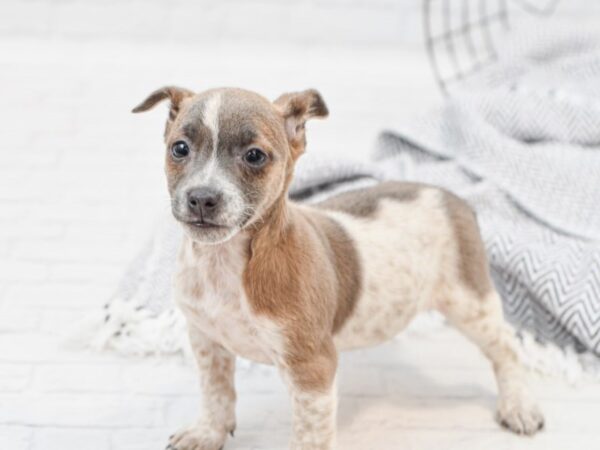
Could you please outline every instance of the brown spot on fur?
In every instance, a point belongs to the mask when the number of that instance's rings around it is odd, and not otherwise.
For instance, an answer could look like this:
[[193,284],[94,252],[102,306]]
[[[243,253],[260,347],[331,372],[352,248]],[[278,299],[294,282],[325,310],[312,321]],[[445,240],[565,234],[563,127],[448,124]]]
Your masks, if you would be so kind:
[[326,391],[331,385],[334,379],[337,366],[337,353],[332,339],[324,339],[314,351],[309,353],[297,352],[288,355],[286,363],[291,371],[294,383],[303,390],[312,391]]
[[455,237],[458,254],[459,275],[466,286],[474,291],[479,297],[483,297],[493,289],[484,245],[480,237],[480,233],[475,214],[465,201],[450,192],[444,191],[443,195],[444,205]]
[[315,216],[316,221],[315,225],[319,227],[322,231],[323,242],[326,248],[328,248],[329,257],[334,263],[336,275],[337,287],[337,308],[333,324],[333,333],[339,331],[347,319],[353,311],[361,291],[361,270],[359,256],[350,237],[341,225],[333,219],[325,216]]
[[359,217],[373,217],[377,210],[379,203],[382,199],[389,199],[401,202],[408,202],[416,200],[418,197],[423,185],[417,183],[399,182],[383,182],[373,187],[365,188],[344,192],[316,204],[316,206],[324,209],[344,212]]
[[[293,381],[302,389],[321,391],[328,390],[334,378],[337,360],[333,339],[333,328],[340,325],[351,310],[353,301],[350,292],[341,292],[337,277],[342,273],[344,277],[349,276],[350,267],[340,269],[336,267],[336,259],[342,255],[337,253],[349,242],[344,243],[342,235],[333,236],[333,243],[329,240],[332,235],[339,232],[332,223],[328,222],[329,231],[323,231],[320,225],[325,218],[311,217],[299,208],[288,204],[283,195],[261,226],[257,228],[251,242],[251,255],[244,272],[244,285],[248,300],[254,313],[266,316],[280,324],[285,335],[285,363],[291,373]],[[339,298],[344,298],[344,304],[338,305]]]

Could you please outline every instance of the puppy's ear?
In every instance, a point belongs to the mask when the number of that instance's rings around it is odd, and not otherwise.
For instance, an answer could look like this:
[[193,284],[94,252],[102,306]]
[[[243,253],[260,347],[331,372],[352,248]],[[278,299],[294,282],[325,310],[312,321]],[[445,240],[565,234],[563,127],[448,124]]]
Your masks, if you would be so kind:
[[284,119],[286,132],[292,148],[298,153],[295,157],[304,151],[305,139],[304,127],[307,120],[314,117],[326,117],[328,114],[328,109],[319,92],[313,89],[309,89],[301,92],[287,93],[282,95],[274,101],[274,105],[280,112]]
[[170,100],[169,121],[173,121],[179,112],[181,100],[194,95],[192,91],[182,88],[174,86],[167,86],[156,90],[149,95],[146,99],[132,110],[133,113],[137,113],[146,111],[150,109],[160,102],[168,98]]

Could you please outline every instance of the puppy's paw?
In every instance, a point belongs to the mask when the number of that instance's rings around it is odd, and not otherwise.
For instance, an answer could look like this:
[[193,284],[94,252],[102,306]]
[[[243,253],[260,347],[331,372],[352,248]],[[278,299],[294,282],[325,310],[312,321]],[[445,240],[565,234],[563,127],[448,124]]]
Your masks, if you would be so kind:
[[[221,450],[225,443],[227,435],[227,430],[217,428],[208,424],[200,423],[179,431],[170,437],[166,450]],[[229,432],[233,436],[233,426]]]
[[515,399],[511,401],[500,402],[496,415],[497,421],[506,428],[518,434],[532,435],[544,428],[544,418],[536,403],[532,400]]

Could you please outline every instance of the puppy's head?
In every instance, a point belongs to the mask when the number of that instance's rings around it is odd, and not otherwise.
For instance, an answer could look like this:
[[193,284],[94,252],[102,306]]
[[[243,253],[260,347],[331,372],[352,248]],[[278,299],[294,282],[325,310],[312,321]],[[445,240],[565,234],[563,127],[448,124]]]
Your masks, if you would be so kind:
[[165,87],[150,94],[133,112],[146,111],[162,100],[170,99],[170,109],[165,131],[166,155],[165,167],[173,214],[191,238],[202,243],[218,243],[228,240],[241,230],[260,219],[274,204],[276,200],[286,195],[295,161],[304,150],[305,144],[304,124],[310,117],[323,117],[327,115],[327,108],[318,92],[311,90],[281,95],[274,103],[255,93],[235,88],[214,89],[197,94],[182,88]]

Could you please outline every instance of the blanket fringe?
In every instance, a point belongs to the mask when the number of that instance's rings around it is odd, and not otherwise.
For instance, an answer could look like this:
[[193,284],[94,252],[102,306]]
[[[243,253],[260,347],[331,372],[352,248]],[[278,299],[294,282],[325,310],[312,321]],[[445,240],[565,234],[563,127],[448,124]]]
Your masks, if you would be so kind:
[[600,361],[597,355],[590,352],[577,352],[573,347],[561,348],[551,343],[539,343],[531,333],[522,331],[518,335],[520,339],[520,346],[521,358],[525,365],[532,371],[545,376],[561,379],[572,385],[592,381],[600,381]]
[[81,349],[85,348],[95,351],[112,351],[125,356],[135,356],[139,357],[150,356],[180,355],[187,359],[192,360],[192,354],[187,335],[185,319],[181,313],[175,308],[170,308],[158,314],[153,314],[146,309],[122,298],[116,298],[101,311],[93,313],[69,332],[66,338],[66,346]]
[[[68,334],[66,342],[69,347],[97,351],[112,351],[125,356],[135,356],[139,357],[177,355],[188,361],[192,361],[192,354],[187,335],[185,317],[175,308],[170,308],[157,315],[120,298],[116,298],[100,313],[95,313],[91,315]],[[521,360],[532,371],[543,376],[560,379],[572,385],[592,381],[600,381],[600,359],[590,352],[581,353],[572,348],[562,348],[550,343],[541,344],[530,332],[520,331],[517,334],[520,344],[519,349]],[[434,333],[442,327],[447,326],[442,316],[434,311],[417,317],[406,332],[401,334],[399,338],[409,334],[413,338],[423,338]]]

